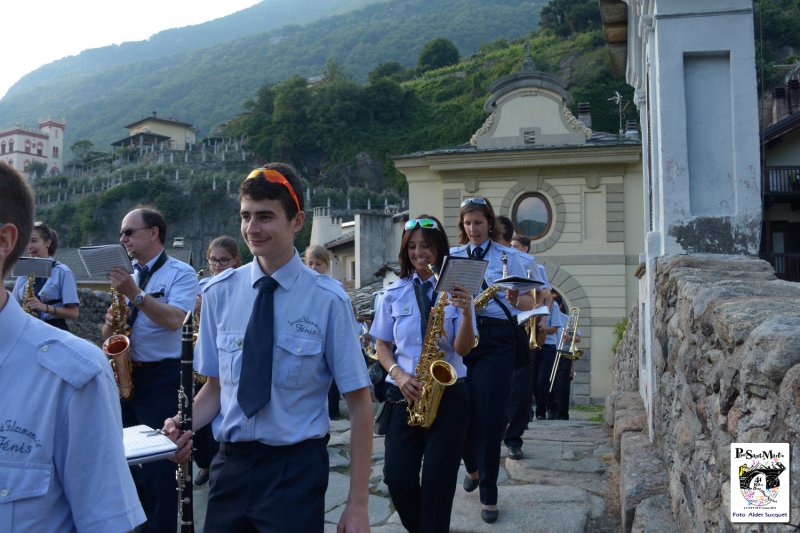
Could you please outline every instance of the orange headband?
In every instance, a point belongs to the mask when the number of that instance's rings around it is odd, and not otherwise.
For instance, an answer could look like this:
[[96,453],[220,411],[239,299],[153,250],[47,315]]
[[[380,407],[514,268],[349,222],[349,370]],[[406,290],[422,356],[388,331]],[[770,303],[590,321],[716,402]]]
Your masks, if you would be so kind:
[[253,170],[247,177],[246,180],[262,177],[268,182],[283,185],[288,191],[296,206],[298,211],[302,211],[298,198],[292,186],[283,174],[273,169],[262,168]]

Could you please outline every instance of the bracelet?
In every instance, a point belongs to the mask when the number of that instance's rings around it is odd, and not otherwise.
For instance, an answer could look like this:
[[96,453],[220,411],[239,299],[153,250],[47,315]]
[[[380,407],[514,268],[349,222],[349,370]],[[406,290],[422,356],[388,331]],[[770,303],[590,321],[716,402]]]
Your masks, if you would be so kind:
[[391,376],[394,380],[392,373],[395,368],[399,368],[400,365],[396,363],[392,365],[391,365],[387,372],[387,374]]

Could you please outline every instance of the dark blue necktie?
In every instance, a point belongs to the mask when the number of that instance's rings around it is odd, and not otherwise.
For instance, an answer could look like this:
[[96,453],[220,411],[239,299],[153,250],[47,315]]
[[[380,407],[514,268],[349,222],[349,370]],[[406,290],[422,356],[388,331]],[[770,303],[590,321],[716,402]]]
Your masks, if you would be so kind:
[[422,337],[424,340],[431,309],[433,305],[432,299],[428,297],[428,292],[430,285],[427,280],[423,283],[419,278],[415,278],[415,291],[421,316],[420,322]]
[[272,376],[274,332],[274,292],[278,284],[271,276],[265,276],[256,283],[259,292],[255,300],[244,338],[242,361],[237,399],[240,406],[247,417],[251,418],[270,401]]
[[478,259],[479,260],[483,259],[484,253],[482,247],[479,246],[472,249],[472,253],[471,257],[474,259]]

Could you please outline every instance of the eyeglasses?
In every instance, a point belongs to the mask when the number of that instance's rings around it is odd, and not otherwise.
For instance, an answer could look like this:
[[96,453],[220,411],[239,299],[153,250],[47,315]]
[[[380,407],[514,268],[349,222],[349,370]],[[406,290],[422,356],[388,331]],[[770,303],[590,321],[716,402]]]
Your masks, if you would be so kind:
[[152,227],[154,226],[146,226],[148,227],[136,228],[128,228],[124,230],[120,231],[119,236],[122,237],[122,236],[129,237],[136,231],[153,228]]
[[410,219],[406,222],[405,227],[405,231],[410,230],[418,226],[422,228],[433,229],[440,229],[436,221],[432,219],[428,218],[421,218],[419,219]]
[[468,205],[481,205],[486,206],[487,202],[484,198],[476,197],[471,198],[467,198],[463,200],[460,206],[462,208]]
[[262,177],[268,182],[283,185],[289,192],[292,199],[293,199],[298,211],[302,211],[298,198],[293,188],[285,176],[277,170],[271,169],[262,169],[254,169],[248,176],[246,180]]
[[216,264],[221,266],[225,266],[233,259],[229,257],[218,258],[211,256],[207,258],[209,264]]

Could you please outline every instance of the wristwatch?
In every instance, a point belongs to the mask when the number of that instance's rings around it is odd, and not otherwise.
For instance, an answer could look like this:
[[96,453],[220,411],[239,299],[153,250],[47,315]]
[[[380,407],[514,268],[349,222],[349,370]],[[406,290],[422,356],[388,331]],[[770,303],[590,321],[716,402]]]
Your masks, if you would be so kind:
[[136,294],[133,299],[132,302],[134,306],[138,307],[142,305],[145,299],[146,295],[145,291],[141,290],[138,294]]

